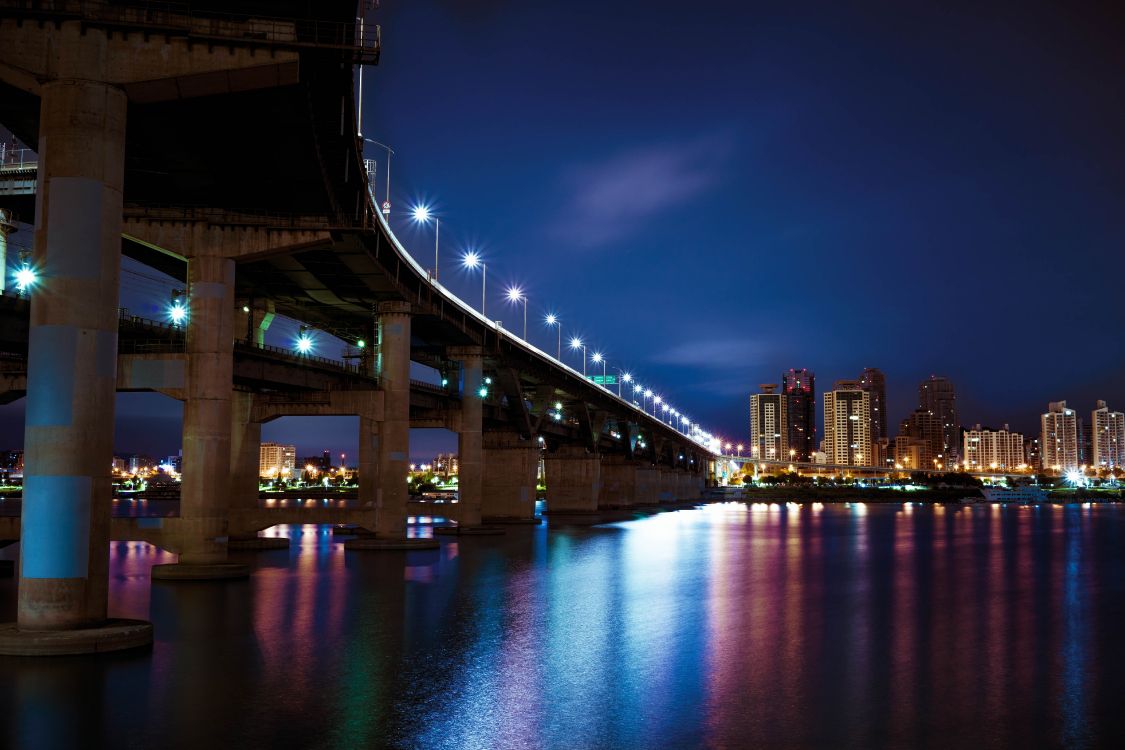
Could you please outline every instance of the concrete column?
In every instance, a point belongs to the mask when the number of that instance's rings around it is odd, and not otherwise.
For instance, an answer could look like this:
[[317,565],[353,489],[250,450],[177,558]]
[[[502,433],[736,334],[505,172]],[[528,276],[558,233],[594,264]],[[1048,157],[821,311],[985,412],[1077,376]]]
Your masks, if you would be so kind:
[[521,439],[518,434],[505,432],[490,432],[483,435],[481,512],[483,523],[536,523],[535,508],[538,468],[540,449],[537,441]]
[[8,236],[16,231],[15,219],[13,213],[8,209],[0,208],[0,294],[3,294],[6,289],[8,276],[7,267],[7,258]]
[[165,524],[169,546],[179,553],[179,564],[153,566],[152,578],[197,579],[226,578],[248,575],[248,566],[227,562],[228,534],[228,505],[230,501],[234,316],[234,261],[219,254],[220,249],[199,247],[188,260],[189,314],[186,333],[187,371],[183,425],[183,464],[179,520]]
[[630,507],[636,503],[636,483],[638,467],[635,463],[621,456],[607,456],[602,459],[601,466],[601,484],[598,505],[599,509],[624,508]]
[[230,520],[228,549],[255,550],[286,548],[290,545],[287,537],[258,537],[259,494],[261,423],[253,420],[255,393],[233,390],[231,402],[230,453],[230,484],[228,493]]
[[636,468],[634,479],[634,501],[636,505],[656,505],[659,500],[659,470],[647,464]]
[[379,424],[375,419],[361,415],[359,419],[359,431],[358,468],[359,475],[358,488],[358,499],[361,508],[374,510],[378,496],[379,466],[378,455]]
[[546,504],[548,513],[573,513],[597,512],[601,481],[601,458],[596,454],[587,452],[583,447],[565,446],[546,456],[546,485],[547,489]]
[[384,421],[375,442],[378,468],[377,474],[379,483],[376,493],[376,535],[393,539],[405,538],[406,505],[408,498],[409,449],[410,361],[411,318],[409,302],[384,302],[379,305],[379,335],[376,367],[384,397]]
[[[25,437],[25,476],[21,528],[20,573],[16,625],[0,626],[0,653],[70,653],[131,647],[151,642],[151,624],[134,622],[131,636],[115,639],[107,622],[108,559],[117,349],[117,312],[127,99],[122,91],[96,80],[104,74],[106,34],[91,28],[71,45],[51,51],[55,78],[42,84],[39,147],[38,221],[35,233],[34,262],[41,279],[31,294]],[[66,22],[63,26],[77,32],[79,22]],[[65,631],[44,636],[33,631]],[[59,650],[55,639],[70,641]]]
[[35,234],[34,263],[41,277],[31,294],[21,561],[18,613],[18,627],[29,630],[70,629],[93,625],[106,619],[108,535],[111,502],[110,469],[112,454],[116,364],[118,287],[126,97],[119,89],[90,81],[71,79],[44,84],[41,103],[38,223]]
[[450,356],[461,363],[462,375],[461,420],[458,441],[459,472],[458,477],[460,515],[459,526],[464,527],[480,526],[481,522],[483,479],[482,451],[483,447],[482,429],[483,401],[479,393],[482,383],[482,350],[478,347],[465,347],[452,350]]
[[229,505],[233,511],[256,511],[259,504],[260,451],[262,424],[251,420],[255,394],[243,391],[234,391],[232,395],[231,408],[231,453]]
[[659,469],[658,492],[658,501],[661,503],[671,503],[676,501],[676,492],[674,476],[674,469],[667,467],[662,467]]

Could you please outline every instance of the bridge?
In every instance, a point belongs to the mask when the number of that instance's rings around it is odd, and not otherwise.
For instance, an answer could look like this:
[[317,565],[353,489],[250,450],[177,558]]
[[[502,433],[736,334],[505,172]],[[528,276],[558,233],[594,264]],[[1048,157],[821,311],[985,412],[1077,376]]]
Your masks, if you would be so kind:
[[[281,522],[353,523],[366,533],[346,543],[349,550],[403,550],[438,544],[406,536],[410,427],[444,427],[458,433],[460,495],[455,515],[457,533],[493,532],[495,524],[533,522],[538,461],[544,459],[550,513],[595,513],[598,509],[698,499],[714,468],[711,444],[699,434],[686,434],[473,311],[409,256],[371,199],[355,114],[353,69],[378,62],[382,36],[354,0],[161,3],[88,0],[0,0],[0,121],[34,151],[0,171],[0,241],[22,223],[33,225],[35,285],[25,290],[29,303],[0,296],[4,351],[3,398],[27,397],[24,497],[20,523],[0,523],[0,537],[22,541],[17,624],[0,627],[0,654],[120,649],[152,640],[147,623],[107,621],[107,543],[111,537],[144,539],[179,554],[178,563],[153,568],[154,579],[217,579],[247,575],[247,567],[227,560],[232,546],[261,544],[257,531]],[[261,508],[256,497],[261,423],[289,414],[359,416],[359,499],[353,508]],[[184,401],[182,498],[178,518],[111,520],[110,476],[115,390],[159,391]],[[121,255],[185,282],[188,318],[181,329],[123,315],[118,306]],[[356,355],[347,362],[320,361],[264,345],[265,330],[280,313],[341,339]],[[443,386],[410,380],[412,361],[440,372]]]

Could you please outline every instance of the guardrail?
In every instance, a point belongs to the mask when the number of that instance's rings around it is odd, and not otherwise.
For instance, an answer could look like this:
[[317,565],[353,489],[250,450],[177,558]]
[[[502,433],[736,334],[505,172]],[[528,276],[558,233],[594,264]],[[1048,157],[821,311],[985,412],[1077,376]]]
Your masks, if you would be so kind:
[[0,144],[0,173],[7,172],[33,171],[37,169],[38,157],[36,152],[28,148],[13,149],[6,144]]
[[112,3],[105,0],[0,0],[0,15],[75,20],[100,25],[218,41],[235,41],[247,44],[299,49],[304,48],[334,49],[349,52],[352,62],[359,64],[373,64],[378,62],[381,46],[381,29],[379,25],[352,21],[339,21],[294,17],[288,18],[193,9],[188,2],[152,2]]

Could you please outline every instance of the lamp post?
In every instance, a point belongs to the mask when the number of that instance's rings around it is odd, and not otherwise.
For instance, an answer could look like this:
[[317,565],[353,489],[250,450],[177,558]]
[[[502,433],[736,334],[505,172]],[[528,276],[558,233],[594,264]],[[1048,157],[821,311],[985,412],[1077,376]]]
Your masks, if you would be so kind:
[[661,406],[662,400],[661,396],[655,395],[653,398],[653,409],[652,416],[657,417],[657,407]]
[[555,313],[548,313],[543,320],[548,327],[555,327],[558,329],[557,334],[557,348],[556,359],[561,361],[561,322]]
[[523,340],[527,342],[527,306],[528,300],[522,289],[517,286],[508,288],[507,297],[510,302],[516,303],[523,302]]
[[462,259],[463,266],[471,271],[479,266],[482,271],[482,290],[481,313],[483,317],[485,315],[486,291],[487,266],[481,259],[477,252],[470,250],[465,253]]
[[434,281],[438,281],[439,249],[440,218],[431,212],[428,206],[420,205],[413,208],[413,218],[416,222],[423,223],[427,223],[432,217],[435,223],[435,259],[433,271],[433,277]]
[[[363,141],[385,149],[387,153],[386,174],[386,191],[382,208],[382,212],[389,222],[390,204],[390,179],[391,157],[394,153],[390,147],[378,141],[364,137]],[[360,68],[362,73],[362,65]]]
[[584,379],[586,376],[586,346],[580,338],[574,336],[569,343],[569,347],[573,350],[581,349],[582,353],[582,363],[583,365],[582,372]]
[[643,393],[643,410],[647,415],[648,411],[648,400],[653,397],[653,393],[650,389],[646,389]]
[[619,373],[618,388],[618,394],[619,398],[622,397],[622,383],[628,384],[632,382],[632,377],[630,373],[622,371],[617,367]]

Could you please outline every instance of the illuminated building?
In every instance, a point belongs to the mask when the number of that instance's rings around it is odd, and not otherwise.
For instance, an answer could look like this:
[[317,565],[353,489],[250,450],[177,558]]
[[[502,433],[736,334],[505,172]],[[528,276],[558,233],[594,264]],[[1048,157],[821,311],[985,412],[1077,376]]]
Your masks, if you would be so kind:
[[955,464],[959,450],[958,440],[959,426],[956,408],[955,388],[951,381],[943,377],[932,376],[919,385],[919,409],[931,412],[937,419],[938,433],[924,436],[931,440],[931,448],[939,462],[949,465]]
[[260,448],[260,476],[283,476],[292,475],[296,465],[296,447],[292,445],[282,445],[274,443],[261,443]]
[[1076,470],[1079,465],[1078,419],[1074,410],[1067,408],[1065,401],[1050,402],[1048,412],[1041,415],[1041,450],[1043,468],[1056,473]]
[[815,374],[805,369],[791,369],[782,375],[782,395],[785,401],[786,420],[786,444],[794,453],[793,458],[798,461],[810,461],[816,449],[816,405]]
[[983,428],[979,424],[964,431],[961,459],[966,471],[1009,470],[1017,468],[1025,463],[1023,434],[1016,432],[1010,432],[1007,423],[999,430]]
[[933,456],[929,440],[904,434],[900,434],[893,442],[894,466],[903,470],[930,470],[934,469]]
[[873,460],[871,439],[870,394],[860,389],[858,381],[838,381],[834,389],[824,394],[824,450],[829,464],[856,466],[869,466]]
[[1117,468],[1125,465],[1125,413],[1109,410],[1106,402],[1099,400],[1091,416],[1091,431],[1092,465],[1099,468]]
[[877,443],[880,439],[888,437],[886,409],[886,382],[884,374],[878,368],[866,368],[861,374],[859,380],[860,388],[869,393],[871,406],[871,435],[873,444]]
[[752,458],[763,460],[789,460],[787,400],[783,394],[776,392],[777,384],[761,384],[759,393],[750,396],[750,449]]

